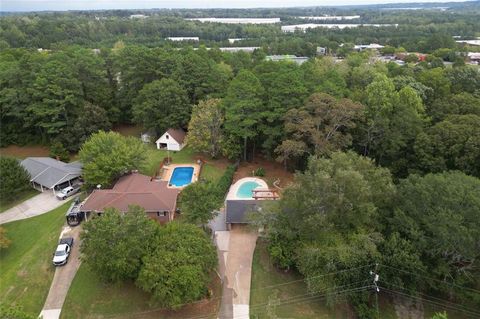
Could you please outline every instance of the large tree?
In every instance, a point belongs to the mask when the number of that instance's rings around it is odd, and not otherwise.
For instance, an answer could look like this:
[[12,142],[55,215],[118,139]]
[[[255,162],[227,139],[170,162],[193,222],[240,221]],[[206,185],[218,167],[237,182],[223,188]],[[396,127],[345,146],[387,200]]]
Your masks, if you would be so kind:
[[30,176],[26,170],[20,164],[17,159],[8,157],[0,156],[0,176],[1,180],[0,185],[0,197],[2,201],[6,201],[14,199],[20,194],[26,190],[30,187],[29,180],[30,182]]
[[82,259],[89,267],[93,271],[101,278],[106,281],[113,282],[117,282],[125,280],[135,280],[143,264],[142,258],[151,252],[156,247],[153,241],[154,236],[158,229],[158,225],[152,220],[148,218],[143,209],[137,206],[131,206],[128,211],[124,214],[114,209],[106,209],[102,216],[93,219],[83,226],[81,249]]
[[223,129],[224,115],[224,111],[220,104],[222,100],[216,99],[209,99],[201,102],[197,105],[193,107],[192,114],[188,127],[187,142],[190,147],[197,152],[206,153],[215,159],[221,152],[221,147],[224,137]]
[[337,99],[325,93],[314,93],[307,101],[304,107],[291,109],[285,116],[285,132],[289,135],[276,150],[279,160],[286,161],[292,158],[292,155],[297,156],[302,156],[306,154],[313,155],[325,155],[337,150],[341,150],[347,147],[351,144],[351,137],[349,130],[356,127],[356,123],[362,116],[363,110],[363,106],[348,99]]
[[132,170],[141,168],[146,158],[146,150],[144,145],[138,138],[132,137],[125,137],[115,132],[107,132],[101,131],[92,135],[82,146],[79,153],[79,157],[83,164],[83,177],[86,183],[90,187],[94,187],[99,184],[105,187],[107,187],[113,183],[115,179]]
[[205,182],[199,181],[199,182],[190,184],[182,190],[179,200],[179,207],[182,214],[182,218],[187,222],[197,225],[204,225],[214,217],[214,211],[218,205],[218,193],[216,185],[210,182]]
[[242,70],[232,81],[227,91],[227,94],[223,101],[225,109],[225,129],[231,137],[243,140],[243,159],[247,160],[247,142],[257,136],[258,132],[258,125],[261,117],[260,112],[263,106],[262,98],[264,93],[264,90],[258,78],[251,72],[247,70]]
[[152,293],[152,299],[165,307],[176,309],[182,305],[199,299],[207,295],[207,286],[210,280],[210,275],[217,263],[216,251],[207,235],[195,225],[172,222],[160,228],[152,244],[156,247],[150,254],[143,258],[143,266],[137,280],[137,285],[146,291]]
[[190,107],[187,96],[184,89],[174,80],[170,79],[162,79],[146,84],[139,93],[133,108],[134,121],[141,124],[147,129],[155,130],[157,134],[163,134],[165,130],[170,127],[177,128],[185,126],[188,121],[190,111]]

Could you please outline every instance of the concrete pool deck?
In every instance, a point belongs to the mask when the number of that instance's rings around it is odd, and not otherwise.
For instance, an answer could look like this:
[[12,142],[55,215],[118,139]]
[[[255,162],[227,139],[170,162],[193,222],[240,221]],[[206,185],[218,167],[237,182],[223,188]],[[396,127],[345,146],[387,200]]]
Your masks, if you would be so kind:
[[262,189],[266,190],[269,189],[268,184],[262,179],[254,177],[246,177],[239,180],[231,186],[227,195],[226,199],[229,200],[250,200],[248,199],[254,200],[253,196],[249,198],[244,198],[237,196],[237,193],[241,185],[247,182],[255,182],[259,184],[260,186],[255,189]]
[[199,174],[200,170],[200,165],[195,163],[189,163],[185,164],[170,164],[162,166],[163,172],[161,176],[161,179],[166,181],[169,182],[172,176],[174,169],[178,167],[193,167],[193,173],[191,183],[188,184],[183,186],[178,187],[173,185],[169,185],[168,187],[181,189],[194,182],[198,181]]

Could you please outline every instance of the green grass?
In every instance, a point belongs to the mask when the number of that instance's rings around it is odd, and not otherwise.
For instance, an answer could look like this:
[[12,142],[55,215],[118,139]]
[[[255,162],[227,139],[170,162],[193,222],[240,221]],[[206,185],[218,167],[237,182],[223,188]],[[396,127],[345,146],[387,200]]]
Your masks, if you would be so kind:
[[[324,319],[331,318],[348,318],[340,313],[336,313],[325,306],[322,301],[313,300],[308,300],[304,302],[289,303],[285,303],[285,300],[307,294],[307,287],[299,274],[292,272],[285,272],[277,269],[273,264],[267,251],[265,241],[259,239],[255,250],[252,268],[251,290],[250,303],[250,310],[251,318],[269,318],[269,312],[274,313],[282,318],[303,318],[307,319],[312,318]],[[275,307],[266,305],[275,303],[275,301],[283,303]]]
[[71,203],[66,203],[60,207],[45,214],[35,217],[2,225],[7,230],[7,236],[12,242],[9,248],[0,251],[0,303],[10,306],[19,305],[25,311],[36,315],[40,312],[47,295],[54,272],[54,268],[51,263],[51,257],[56,245],[62,226],[65,222],[65,213]]
[[[158,308],[149,304],[150,299],[150,295],[144,292],[138,288],[132,283],[110,284],[102,283],[94,273],[90,271],[86,265],[82,264],[76,275],[68,293],[62,312],[61,319],[82,318],[101,318],[105,317],[124,318],[160,318],[165,319],[172,318],[187,318],[205,315],[218,313],[220,298],[216,298],[209,301],[201,302],[192,306],[187,306],[176,311],[170,311]],[[212,288],[214,297],[220,296],[221,292],[221,284],[216,276]],[[212,318],[217,317],[213,314]]]
[[[194,163],[197,158],[202,156],[197,154],[191,149],[188,146],[179,151],[174,152],[174,151],[167,152],[166,150],[157,150],[154,146],[150,146],[148,151],[147,158],[145,166],[141,169],[141,173],[151,176],[155,173],[163,159],[167,157],[167,153],[171,157],[174,164],[181,164]],[[216,165],[216,161],[212,160],[205,164],[202,170],[202,178],[213,181],[217,181],[223,174],[225,170],[225,167],[218,165]]]
[[0,198],[0,213],[5,211],[19,204],[24,201],[33,197],[34,196],[39,194],[39,192],[33,188],[29,188],[23,192],[19,194],[18,194],[16,198],[12,200],[6,201]]

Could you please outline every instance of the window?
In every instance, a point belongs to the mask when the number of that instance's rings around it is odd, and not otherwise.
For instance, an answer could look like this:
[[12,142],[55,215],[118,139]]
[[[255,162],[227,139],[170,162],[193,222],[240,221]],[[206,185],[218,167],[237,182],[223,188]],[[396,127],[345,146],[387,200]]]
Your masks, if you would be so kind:
[[169,139],[169,135],[166,135],[166,139]]
[[164,212],[157,212],[157,217],[165,217],[167,212],[163,211]]

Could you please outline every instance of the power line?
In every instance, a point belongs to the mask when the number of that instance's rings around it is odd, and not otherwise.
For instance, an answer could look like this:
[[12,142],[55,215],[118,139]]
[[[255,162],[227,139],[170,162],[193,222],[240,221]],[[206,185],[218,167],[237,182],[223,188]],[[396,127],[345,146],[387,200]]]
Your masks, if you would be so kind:
[[478,290],[471,288],[465,287],[452,283],[445,282],[441,280],[415,273],[402,269],[391,266],[390,266],[382,264],[379,265],[385,267],[389,268],[406,273],[417,276],[422,277],[425,279],[426,279],[442,283],[443,284],[452,286],[466,290],[468,290],[480,294],[480,290]]

